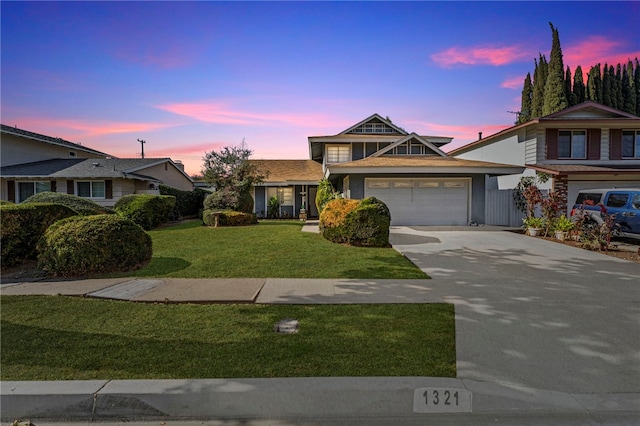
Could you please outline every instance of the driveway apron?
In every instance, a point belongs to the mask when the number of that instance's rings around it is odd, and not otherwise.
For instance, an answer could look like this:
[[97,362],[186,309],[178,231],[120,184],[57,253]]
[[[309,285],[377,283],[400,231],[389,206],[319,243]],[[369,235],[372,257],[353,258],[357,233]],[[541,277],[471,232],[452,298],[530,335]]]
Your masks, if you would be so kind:
[[427,227],[392,227],[390,240],[393,246],[433,278],[430,283],[430,295],[434,301],[453,303],[456,308],[456,338],[458,378],[577,393],[640,393],[640,265],[597,253],[505,231],[458,228],[453,230],[433,230]]

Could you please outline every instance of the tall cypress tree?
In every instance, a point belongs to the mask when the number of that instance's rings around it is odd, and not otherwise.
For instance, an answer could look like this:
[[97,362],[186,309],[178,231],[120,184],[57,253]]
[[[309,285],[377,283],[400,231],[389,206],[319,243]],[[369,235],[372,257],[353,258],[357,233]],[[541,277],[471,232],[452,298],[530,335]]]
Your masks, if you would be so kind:
[[532,99],[531,118],[534,118],[542,116],[542,109],[544,101],[544,89],[547,77],[548,65],[545,56],[539,53],[539,60],[536,66],[534,74]]
[[565,94],[568,102],[568,106],[572,106],[576,105],[576,97],[574,93],[573,95],[572,88],[572,76],[571,71],[569,66],[567,66],[565,76],[564,88]]
[[[616,108],[622,109],[624,103],[624,99],[622,91],[622,84],[623,84],[621,64],[617,64],[616,71],[615,75],[613,79],[614,83],[614,92],[616,100]],[[613,66],[611,66],[611,70],[613,70]]]
[[530,73],[527,73],[524,81],[523,88],[521,95],[521,106],[520,113],[518,116],[517,124],[525,123],[531,119],[532,100],[533,92],[533,86]]
[[585,101],[586,89],[584,82],[583,72],[581,66],[577,66],[574,76],[573,87],[573,93],[575,97],[576,104],[579,104]]
[[616,77],[609,71],[609,66],[605,63],[603,71],[602,79],[603,95],[602,99],[602,103],[607,106],[616,107],[617,103],[615,88],[615,83],[611,80]]
[[542,114],[544,116],[567,108],[568,103],[564,88],[564,69],[562,52],[560,44],[559,35],[557,28],[556,29],[551,22],[549,24],[552,31],[552,46],[548,69],[548,75],[545,86],[544,95],[544,100]]
[[587,87],[587,99],[598,103],[602,103],[602,85],[601,68],[600,63],[596,65],[591,67],[588,74]]
[[629,60],[628,65],[623,66],[622,79],[623,77],[622,86],[622,93],[624,100],[624,102],[621,109],[626,112],[633,114],[635,114],[637,103],[636,99],[635,86],[633,76],[633,63]]

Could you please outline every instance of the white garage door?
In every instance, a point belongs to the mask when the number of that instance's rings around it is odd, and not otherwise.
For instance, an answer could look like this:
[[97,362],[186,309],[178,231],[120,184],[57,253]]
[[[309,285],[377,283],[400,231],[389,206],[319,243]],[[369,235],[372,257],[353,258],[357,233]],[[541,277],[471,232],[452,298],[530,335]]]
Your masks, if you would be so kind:
[[365,197],[373,196],[385,202],[390,209],[392,221],[392,225],[468,225],[470,205],[469,199],[470,189],[470,179],[447,179],[443,178],[435,179],[372,179],[365,179]]
[[568,195],[567,204],[568,214],[571,210],[577,197],[578,192],[582,190],[606,188],[636,188],[640,187],[640,182],[636,181],[568,181]]

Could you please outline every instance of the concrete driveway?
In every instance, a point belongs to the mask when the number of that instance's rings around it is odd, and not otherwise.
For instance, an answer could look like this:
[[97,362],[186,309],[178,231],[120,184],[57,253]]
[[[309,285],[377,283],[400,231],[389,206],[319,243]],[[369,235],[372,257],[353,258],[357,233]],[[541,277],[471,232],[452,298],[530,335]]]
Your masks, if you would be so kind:
[[580,393],[619,394],[640,392],[640,265],[600,254],[493,228],[468,228],[392,227],[390,240],[393,246],[434,279],[429,283],[431,299],[456,304],[456,336],[458,377],[524,387]]

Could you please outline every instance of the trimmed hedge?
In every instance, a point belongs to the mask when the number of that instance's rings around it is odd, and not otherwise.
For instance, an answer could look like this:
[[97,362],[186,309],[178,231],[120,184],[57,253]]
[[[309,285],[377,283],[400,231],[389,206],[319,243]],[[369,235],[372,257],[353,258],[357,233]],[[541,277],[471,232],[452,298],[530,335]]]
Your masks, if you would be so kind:
[[175,196],[161,195],[134,194],[121,197],[115,204],[114,209],[117,214],[134,222],[146,230],[152,229],[169,220],[175,206],[176,200]]
[[210,192],[197,188],[191,191],[184,191],[164,185],[159,186],[161,196],[162,195],[168,195],[176,197],[176,202],[174,210],[174,215],[177,217],[193,217],[198,216],[202,207],[205,198]]
[[215,213],[220,212],[218,220],[218,226],[242,226],[256,224],[257,222],[257,216],[252,213],[246,213],[228,210],[222,211],[212,209],[208,209],[203,211],[203,223],[207,226],[215,226]]
[[82,276],[86,275],[128,271],[140,268],[150,261],[152,254],[152,241],[150,236],[138,225],[132,221],[116,215],[96,215],[94,216],[75,216],[57,222],[48,228],[38,246],[38,267],[50,275],[57,276]]
[[51,203],[31,203],[27,204],[3,204],[0,208],[0,239],[2,266],[5,267],[17,265],[26,261],[36,259],[37,255],[36,247],[39,240],[49,226],[58,220],[77,215],[76,211],[67,206]]
[[49,192],[42,192],[25,199],[22,204],[29,203],[50,203],[61,204],[69,207],[76,211],[80,215],[85,215],[106,214],[113,213],[111,210],[98,204],[91,200],[81,197],[65,193]]
[[354,200],[339,199],[331,201],[326,205],[320,216],[320,233],[327,240],[338,243],[346,243],[357,246],[376,247],[384,247],[389,245],[389,230],[391,218],[388,207],[381,201],[373,197],[369,197],[360,201]]

